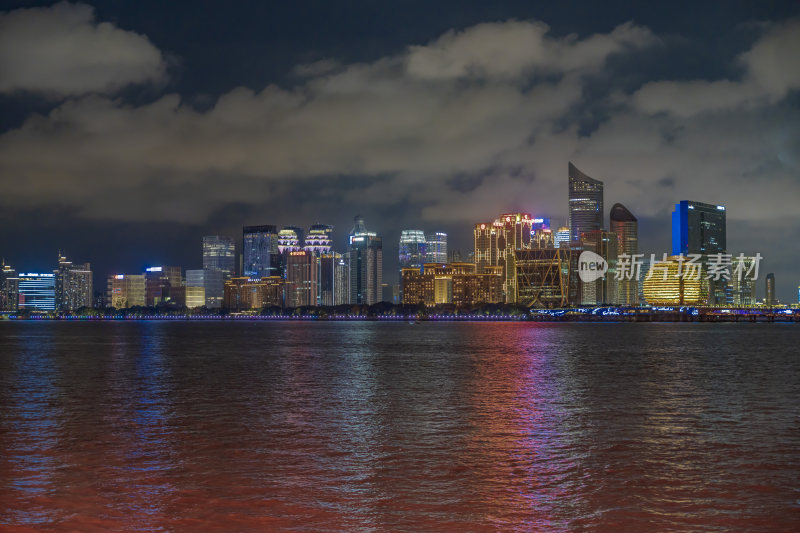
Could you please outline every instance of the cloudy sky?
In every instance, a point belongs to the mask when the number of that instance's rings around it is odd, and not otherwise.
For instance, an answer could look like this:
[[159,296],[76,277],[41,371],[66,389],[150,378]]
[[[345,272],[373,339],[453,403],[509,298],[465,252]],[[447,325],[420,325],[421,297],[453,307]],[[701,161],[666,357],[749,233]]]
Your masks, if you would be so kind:
[[762,253],[764,270],[775,272],[780,298],[795,301],[800,280],[800,104],[800,5],[796,2],[671,2],[632,8],[625,2],[566,2],[541,7],[529,2],[346,2],[246,2],[237,7],[211,2],[107,2],[91,3],[5,2],[0,17],[0,254],[20,270],[51,269],[59,248],[76,261],[92,261],[99,280],[111,271],[137,272],[150,263],[200,267],[200,237],[208,232],[240,236],[242,224],[308,225],[318,222],[335,224],[340,248],[357,212],[385,238],[386,273],[395,268],[396,242],[401,228],[448,231],[453,249],[471,250],[471,225],[517,209],[563,221],[567,213],[567,162],[605,182],[606,209],[621,201],[640,219],[640,251],[660,254],[670,249],[670,213],[676,201],[687,199],[727,205],[729,252]]

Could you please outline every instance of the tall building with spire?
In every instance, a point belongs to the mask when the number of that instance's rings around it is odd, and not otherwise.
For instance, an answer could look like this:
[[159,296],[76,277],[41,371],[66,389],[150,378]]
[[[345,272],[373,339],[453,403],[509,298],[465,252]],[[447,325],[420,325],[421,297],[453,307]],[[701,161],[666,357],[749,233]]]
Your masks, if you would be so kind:
[[[618,242],[618,255],[627,255],[632,264],[633,256],[638,253],[638,220],[623,204],[615,203],[610,210],[610,231],[616,234]],[[631,276],[622,275],[617,284],[618,295],[617,304],[631,306],[638,305],[639,301],[638,290],[638,281],[635,270]]]
[[354,226],[349,236],[350,298],[350,303],[370,305],[377,303],[382,300],[382,239],[374,232],[367,231],[363,216],[357,215],[354,219]]
[[603,229],[603,215],[604,211],[603,196],[603,182],[590,177],[579,170],[573,163],[569,161],[568,170],[569,191],[568,195],[569,205],[569,223],[572,241],[580,241],[582,233]]

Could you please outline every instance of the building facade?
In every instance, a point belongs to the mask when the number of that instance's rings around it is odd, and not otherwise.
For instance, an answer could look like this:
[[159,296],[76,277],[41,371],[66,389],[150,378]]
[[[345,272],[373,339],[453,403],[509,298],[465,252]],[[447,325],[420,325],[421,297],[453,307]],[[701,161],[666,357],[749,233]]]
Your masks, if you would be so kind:
[[349,238],[350,295],[350,303],[355,304],[372,305],[379,302],[382,298],[383,271],[382,254],[382,239],[375,232],[367,232],[363,217],[356,215],[354,227]]
[[318,258],[309,251],[301,250],[287,252],[287,258],[285,290],[286,305],[289,307],[314,306],[318,305],[317,293],[318,289]]
[[580,281],[577,275],[577,263],[578,253],[566,247],[560,248],[549,247],[526,250],[516,250],[515,255],[515,270],[517,295],[515,301],[521,305],[538,308],[561,308],[580,303]]
[[681,256],[669,256],[667,260],[655,261],[650,265],[646,276],[643,282],[643,288],[644,298],[647,304],[676,306],[681,305],[703,305],[707,300],[707,286],[702,277],[679,275],[686,272],[685,266],[680,263],[687,260]]
[[425,253],[425,262],[430,263],[437,263],[444,264],[448,262],[447,234],[443,232],[433,232],[425,235],[426,248]]
[[[634,255],[638,254],[638,220],[626,207],[619,203],[615,203],[610,210],[610,231],[616,234],[618,241],[618,255],[627,255],[632,263]],[[625,306],[635,306],[639,304],[638,285],[638,279],[635,274],[631,276],[622,276],[617,283],[617,304]]]
[[[211,309],[218,309],[222,307],[224,298],[224,285],[226,280],[223,271],[213,268],[205,269],[186,270],[186,306],[190,308],[201,307],[205,307]],[[197,288],[202,288],[202,302],[200,292]],[[191,301],[190,294],[192,295]]]
[[427,306],[433,306],[439,304],[452,304],[459,307],[469,307],[485,303],[499,303],[503,301],[501,267],[485,267],[485,273],[477,274],[474,263],[454,263],[448,264],[428,263],[419,268],[404,268],[401,273],[404,289],[401,302],[408,305],[416,305],[421,303]]
[[56,310],[56,295],[55,274],[51,273],[20,273],[18,277],[18,310],[21,311],[25,310],[29,311],[52,312]]
[[73,311],[83,308],[93,308],[93,274],[89,263],[79,264],[74,264],[59,253],[58,268],[55,273],[56,308],[60,311]]
[[243,231],[243,243],[242,276],[257,279],[270,276],[279,275],[280,259],[278,244],[278,232],[275,225],[261,225],[259,226],[244,226]]
[[227,280],[235,275],[235,265],[236,261],[235,244],[233,237],[218,236],[204,236],[202,240],[203,252],[203,269],[215,269],[222,272],[223,279]]
[[578,242],[581,238],[581,234],[591,231],[602,230],[604,213],[603,196],[603,182],[590,177],[579,170],[569,161],[568,168],[568,174],[569,188],[568,192],[569,208],[569,221],[571,240]]
[[402,230],[399,242],[398,251],[398,264],[400,269],[405,268],[420,268],[426,261],[427,243],[424,231],[420,230]]
[[774,273],[767,273],[765,280],[765,306],[772,307],[777,305],[777,301],[775,289],[775,278]]
[[284,307],[284,280],[279,276],[270,276],[259,279],[254,279],[247,277],[232,278],[225,283],[224,296],[224,308],[233,311],[251,311],[273,306]]

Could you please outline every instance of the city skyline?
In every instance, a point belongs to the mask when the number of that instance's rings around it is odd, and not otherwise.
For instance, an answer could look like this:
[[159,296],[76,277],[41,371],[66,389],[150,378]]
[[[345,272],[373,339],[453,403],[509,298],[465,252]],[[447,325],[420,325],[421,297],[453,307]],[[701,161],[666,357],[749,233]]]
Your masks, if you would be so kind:
[[[420,18],[421,6],[409,6],[397,14],[420,24],[396,24],[354,7],[332,14],[319,7],[298,36],[258,31],[249,24],[208,37],[223,48],[224,61],[196,45],[196,27],[175,28],[113,3],[40,5],[16,2],[0,9],[3,42],[15,42],[14,53],[3,59],[0,92],[0,173],[8,191],[0,200],[0,254],[17,269],[50,272],[54,250],[62,249],[69,258],[91,262],[94,272],[131,272],[159,264],[199,268],[194,239],[206,235],[239,236],[244,225],[310,226],[320,222],[334,225],[333,242],[341,248],[354,213],[361,213],[384,239],[384,273],[397,272],[397,254],[387,252],[405,227],[447,232],[449,249],[468,252],[473,237],[462,228],[505,212],[525,212],[550,217],[555,231],[568,217],[563,169],[567,161],[604,184],[605,207],[621,202],[638,218],[639,251],[670,251],[669,217],[675,203],[689,199],[728,207],[728,250],[763,254],[765,271],[775,272],[778,299],[793,301],[800,278],[791,241],[800,224],[796,204],[800,155],[795,57],[800,49],[800,7],[790,2],[759,6],[693,5],[694,12],[725,22],[723,31],[709,36],[685,17],[665,16],[671,7],[575,4],[579,18],[567,10],[507,3],[468,11],[443,9]],[[55,64],[41,60],[45,45],[56,45],[81,36],[98,68],[79,77],[84,58],[77,52]],[[300,15],[288,7],[263,6],[235,9],[235,20],[284,21]],[[359,27],[387,25],[370,37],[358,32],[346,38],[328,28],[331,18]],[[504,61],[486,61],[489,52],[498,52]]]

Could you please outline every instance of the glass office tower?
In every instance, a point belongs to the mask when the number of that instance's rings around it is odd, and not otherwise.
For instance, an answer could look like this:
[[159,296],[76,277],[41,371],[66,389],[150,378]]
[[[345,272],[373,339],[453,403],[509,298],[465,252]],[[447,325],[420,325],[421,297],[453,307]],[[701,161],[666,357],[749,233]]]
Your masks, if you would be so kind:
[[243,258],[242,275],[248,277],[258,279],[265,277],[279,275],[280,258],[278,244],[278,232],[275,225],[261,225],[259,226],[244,226],[243,231]]
[[[618,255],[629,255],[629,264],[633,264],[633,256],[638,253],[638,221],[626,207],[619,203],[615,203],[610,210],[610,230],[617,235],[618,243]],[[617,287],[618,293],[617,304],[631,306],[639,304],[638,283],[635,268],[631,275],[621,276]]]
[[235,245],[233,237],[223,236],[203,236],[203,269],[214,269],[222,271],[224,280],[230,279],[235,273]]
[[568,167],[569,189],[569,222],[572,241],[579,241],[582,233],[603,229],[603,215],[604,211],[603,200],[603,182],[592,178],[582,172],[569,161]]

